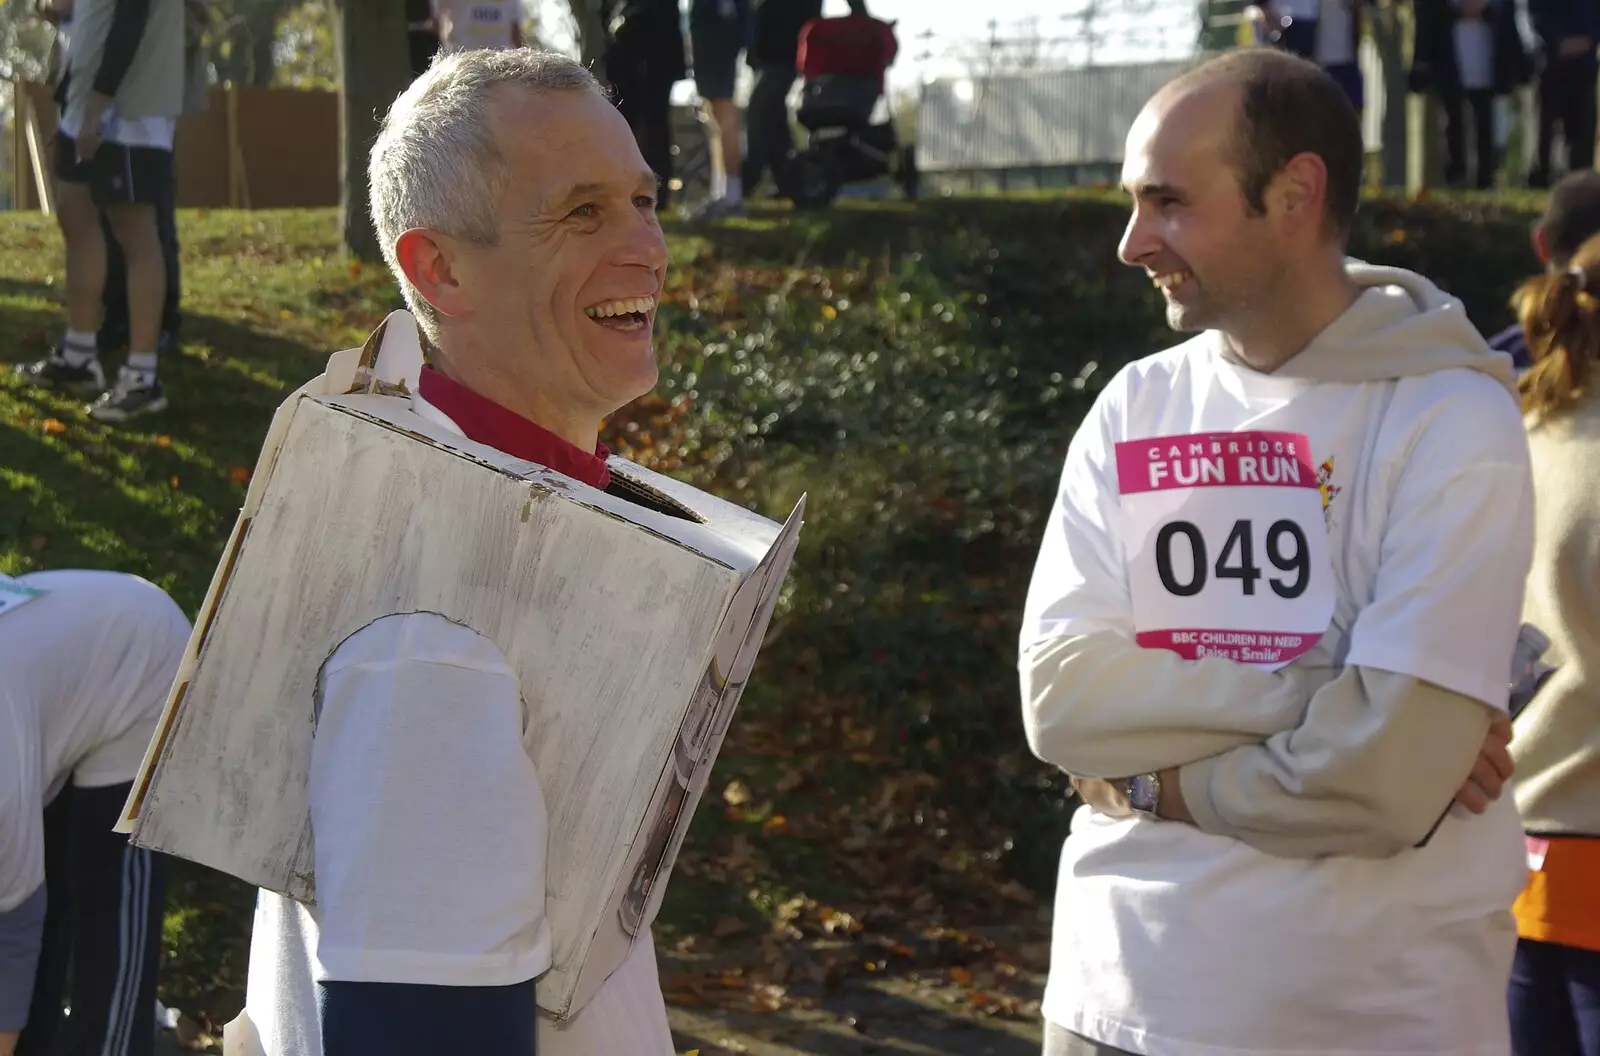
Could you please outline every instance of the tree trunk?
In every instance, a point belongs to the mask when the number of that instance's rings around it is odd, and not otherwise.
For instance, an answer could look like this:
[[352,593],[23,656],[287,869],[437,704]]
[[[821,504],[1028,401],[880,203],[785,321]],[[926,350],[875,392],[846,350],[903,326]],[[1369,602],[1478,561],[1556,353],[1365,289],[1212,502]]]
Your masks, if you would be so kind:
[[273,51],[276,37],[276,20],[269,26],[263,27],[266,31],[252,36],[249,45],[251,58],[249,84],[259,87],[268,87],[272,84],[275,68]]
[[567,0],[576,24],[581,62],[587,67],[603,82],[607,80],[604,65],[604,57],[606,32],[601,16],[599,0]]
[[399,93],[409,85],[411,77],[404,5],[390,0],[341,0],[338,26],[340,59],[341,210],[345,246],[359,260],[381,262],[383,254],[370,218],[367,168],[370,152],[383,116]]

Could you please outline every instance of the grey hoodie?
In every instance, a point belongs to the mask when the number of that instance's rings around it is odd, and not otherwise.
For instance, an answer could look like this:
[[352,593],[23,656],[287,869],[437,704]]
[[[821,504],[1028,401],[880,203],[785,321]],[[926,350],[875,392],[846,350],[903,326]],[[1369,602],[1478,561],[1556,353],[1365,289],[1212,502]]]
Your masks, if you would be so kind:
[[[1080,777],[1115,778],[1178,766],[1184,800],[1202,830],[1239,839],[1267,853],[1294,858],[1339,854],[1379,857],[1395,854],[1426,840],[1471,772],[1493,717],[1488,705],[1409,676],[1355,667],[1318,669],[1296,664],[1275,673],[1213,657],[1191,662],[1162,651],[1143,649],[1121,634],[1101,633],[1025,640],[1019,664],[1029,745],[1040,758]],[[1366,292],[1276,375],[1334,383],[1386,381],[1464,367],[1497,379],[1514,399],[1515,378],[1509,357],[1490,350],[1457,301],[1414,273],[1351,260],[1347,271]],[[1220,335],[1208,332],[1194,341],[1220,341]]]

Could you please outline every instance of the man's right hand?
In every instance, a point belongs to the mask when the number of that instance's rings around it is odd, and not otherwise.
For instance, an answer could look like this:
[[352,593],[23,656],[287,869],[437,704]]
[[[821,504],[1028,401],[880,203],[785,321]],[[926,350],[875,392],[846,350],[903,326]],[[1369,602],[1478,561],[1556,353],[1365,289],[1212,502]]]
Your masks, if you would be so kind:
[[1495,717],[1485,737],[1484,743],[1470,775],[1454,798],[1456,802],[1475,814],[1483,814],[1500,795],[1506,781],[1510,779],[1515,769],[1508,749],[1513,735],[1511,720],[1501,713]]

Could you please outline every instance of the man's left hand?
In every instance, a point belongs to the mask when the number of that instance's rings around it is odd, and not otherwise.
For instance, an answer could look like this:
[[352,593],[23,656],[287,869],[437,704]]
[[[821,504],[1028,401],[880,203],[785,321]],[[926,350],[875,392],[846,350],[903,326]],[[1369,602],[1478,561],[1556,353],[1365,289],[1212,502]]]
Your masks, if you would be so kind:
[[1101,779],[1071,777],[1071,784],[1081,799],[1097,812],[1115,818],[1131,817],[1135,813],[1124,790],[1124,783]]

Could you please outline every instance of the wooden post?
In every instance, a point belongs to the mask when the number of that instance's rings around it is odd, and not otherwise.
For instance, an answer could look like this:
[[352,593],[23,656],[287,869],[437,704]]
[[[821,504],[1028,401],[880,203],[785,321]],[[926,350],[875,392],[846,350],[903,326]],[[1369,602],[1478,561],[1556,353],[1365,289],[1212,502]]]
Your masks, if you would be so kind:
[[228,195],[230,207],[236,209],[251,209],[247,169],[243,153],[238,104],[238,86],[231,83],[225,87],[225,121],[227,148]]
[[53,168],[44,134],[31,96],[19,90],[18,95],[24,97],[20,111],[25,122],[25,132],[35,189],[42,211],[48,216],[55,216],[52,175]]
[[341,0],[338,29],[341,64],[340,93],[340,139],[341,207],[345,246],[359,259],[374,262],[382,261],[382,252],[370,219],[367,168],[370,152],[381,122],[394,100],[411,82],[405,5],[389,0]]
[[1408,123],[1406,190],[1411,197],[1427,189],[1439,186],[1442,166],[1439,145],[1439,112],[1437,102],[1431,94],[1415,94],[1407,97]]

